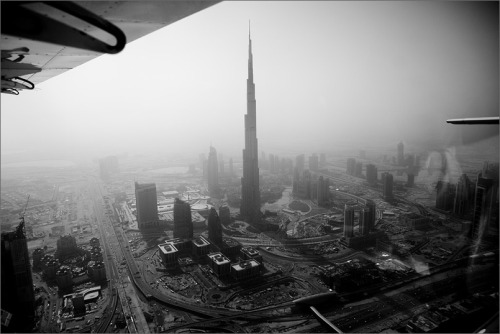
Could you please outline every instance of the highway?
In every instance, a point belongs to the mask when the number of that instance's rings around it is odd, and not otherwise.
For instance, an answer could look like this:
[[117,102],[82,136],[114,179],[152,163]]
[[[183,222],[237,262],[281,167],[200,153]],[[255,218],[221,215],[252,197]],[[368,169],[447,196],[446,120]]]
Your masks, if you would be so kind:
[[[102,200],[102,193],[98,183],[94,179],[93,183],[91,180],[93,195],[94,210],[97,219],[97,223],[101,237],[100,244],[103,250],[103,259],[108,270],[110,291],[113,291],[111,304],[111,306],[117,303],[113,300],[119,297],[122,307],[123,312],[131,316],[125,319],[130,333],[148,333],[149,331],[145,319],[137,323],[132,315],[135,314],[131,309],[127,299],[127,294],[124,289],[123,284],[123,279],[118,271],[116,267],[117,260],[116,249],[112,252],[109,245],[113,245],[111,238],[110,229],[111,222],[107,216],[105,216]],[[111,316],[106,318],[108,325],[115,308],[112,308]],[[135,318],[140,317],[145,318],[141,311]]]

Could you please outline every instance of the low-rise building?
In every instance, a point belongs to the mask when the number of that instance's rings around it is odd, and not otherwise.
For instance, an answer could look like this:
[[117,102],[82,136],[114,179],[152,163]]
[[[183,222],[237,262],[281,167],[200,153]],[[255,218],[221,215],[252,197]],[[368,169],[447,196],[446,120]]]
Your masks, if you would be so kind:
[[71,268],[68,266],[61,266],[57,272],[56,273],[56,280],[59,290],[67,290],[71,288],[72,288],[73,283],[72,274]]
[[165,242],[167,243],[160,244],[158,245],[160,256],[165,267],[170,267],[175,266],[178,262],[177,263],[178,255],[179,251],[178,250],[173,243],[169,242]]
[[210,242],[207,240],[202,236],[199,237],[192,240],[192,253],[195,258],[200,258],[205,255],[207,255],[210,251]]
[[261,264],[257,261],[253,259],[245,261],[235,264],[231,265],[231,273],[233,277],[237,280],[244,280],[253,278],[259,276],[261,272]]
[[214,253],[208,254],[209,262],[209,264],[212,269],[216,275],[220,278],[226,277],[230,275],[231,271],[231,263],[229,259],[221,253],[217,252],[218,253]]
[[244,260],[245,259],[246,260],[253,259],[257,261],[262,264],[263,263],[263,259],[262,256],[258,250],[250,246],[251,247],[244,247],[240,250]]

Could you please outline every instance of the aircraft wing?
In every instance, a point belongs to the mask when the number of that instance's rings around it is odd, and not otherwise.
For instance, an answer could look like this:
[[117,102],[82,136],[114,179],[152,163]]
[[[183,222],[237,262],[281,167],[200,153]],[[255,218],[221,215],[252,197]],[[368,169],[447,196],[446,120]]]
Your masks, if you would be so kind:
[[499,117],[478,117],[474,118],[450,119],[445,122],[452,124],[499,124]]
[[20,89],[32,89],[35,85],[80,65],[105,53],[118,53],[128,43],[179,20],[211,6],[220,1],[124,1],[26,2],[3,1],[1,2],[2,93],[12,93]]

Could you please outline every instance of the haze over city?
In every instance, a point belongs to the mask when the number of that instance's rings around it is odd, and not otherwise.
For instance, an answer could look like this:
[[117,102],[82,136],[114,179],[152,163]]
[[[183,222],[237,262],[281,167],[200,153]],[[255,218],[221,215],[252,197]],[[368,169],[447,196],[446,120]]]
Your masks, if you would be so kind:
[[263,150],[295,154],[305,150],[333,150],[354,144],[368,147],[379,144],[392,146],[400,140],[430,150],[461,146],[466,142],[490,138],[486,145],[493,152],[498,151],[498,127],[466,128],[445,124],[448,118],[498,115],[499,68],[498,63],[498,15],[492,3],[473,4],[466,2],[224,2],[190,16],[128,44],[119,55],[104,55],[45,82],[19,96],[2,96],[1,133],[2,163],[49,159],[90,160],[107,154],[159,152],[165,155],[179,153],[195,157],[212,145],[229,156],[240,157],[243,146],[243,116],[245,112],[245,80],[249,20],[253,42],[259,146]]

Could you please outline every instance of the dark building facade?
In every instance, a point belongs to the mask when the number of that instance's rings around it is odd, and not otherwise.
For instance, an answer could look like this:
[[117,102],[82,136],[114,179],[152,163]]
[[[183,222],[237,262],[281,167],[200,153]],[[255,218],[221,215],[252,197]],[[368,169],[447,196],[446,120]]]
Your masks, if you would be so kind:
[[455,186],[447,182],[438,181],[436,187],[437,194],[436,195],[436,208],[441,210],[448,211],[453,208],[453,202],[455,194]]
[[6,329],[2,328],[2,331],[31,332],[34,324],[35,299],[33,287],[32,275],[24,223],[24,218],[14,232],[5,232],[1,234],[1,309],[12,314],[11,324]]
[[295,163],[295,168],[297,168],[299,172],[299,173],[303,173],[301,172],[304,171],[305,167],[305,155],[303,154],[299,154],[301,155],[296,156]]
[[476,183],[473,216],[472,227],[471,231],[474,238],[483,238],[493,234],[498,235],[499,225],[499,197],[498,193],[499,185],[499,171],[498,164],[490,164],[485,162],[482,172],[479,173]]
[[318,180],[317,193],[317,201],[318,205],[322,205],[321,206],[329,204],[330,194],[329,188],[330,184],[330,180],[327,178],[323,178],[323,176],[320,176]]
[[454,200],[453,211],[454,214],[460,217],[463,217],[470,212],[473,202],[473,185],[472,183],[466,174],[462,174],[460,177],[456,187],[456,191]]
[[382,174],[383,194],[384,200],[389,201],[393,200],[393,175],[389,173],[386,172]]
[[401,141],[397,146],[397,163],[399,166],[403,166],[405,164],[404,153],[404,145]]
[[147,225],[158,221],[157,195],[156,190],[156,185],[153,183],[140,184],[137,182],[135,182],[135,194],[136,200],[137,220],[139,229],[147,226]]
[[366,167],[366,177],[367,181],[370,185],[375,186],[377,183],[378,176],[378,172],[376,166],[372,164],[368,164]]
[[207,167],[208,189],[209,193],[212,195],[216,193],[218,189],[218,164],[217,153],[215,148],[211,146],[208,158]]
[[209,241],[213,243],[213,244],[220,245],[222,244],[222,228],[219,216],[216,211],[215,208],[211,208],[208,218],[208,235]]
[[317,155],[315,154],[313,154],[313,155],[309,157],[309,169],[312,171],[318,171],[319,169],[319,159]]
[[356,161],[354,158],[348,158],[347,160],[346,173],[349,175],[355,175]]
[[247,91],[247,113],[245,116],[245,147],[243,151],[243,176],[241,180],[242,187],[240,212],[248,223],[259,222],[261,217],[260,204],[259,174],[258,161],[258,142],[256,134],[256,110],[255,87],[253,80],[253,69],[252,46],[249,34],[249,51],[248,68]]
[[191,212],[191,208],[189,203],[183,201],[177,198],[176,197],[174,204],[174,232],[173,234],[174,238],[189,239],[193,239],[193,226]]
[[345,204],[344,213],[344,237],[349,238],[353,237],[354,235],[355,210],[357,206],[357,202],[353,201],[354,202],[349,202]]

